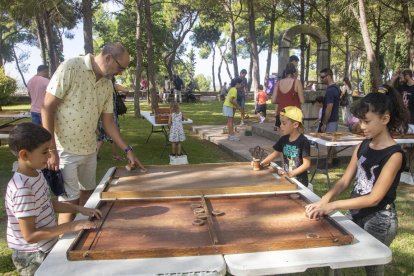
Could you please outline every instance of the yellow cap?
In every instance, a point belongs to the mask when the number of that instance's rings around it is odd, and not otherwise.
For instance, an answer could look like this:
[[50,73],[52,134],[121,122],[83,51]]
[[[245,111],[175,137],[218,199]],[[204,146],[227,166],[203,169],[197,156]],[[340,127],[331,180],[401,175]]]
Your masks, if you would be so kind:
[[288,118],[298,122],[302,124],[303,119],[303,115],[302,110],[295,106],[287,106],[281,110],[280,115],[282,115]]

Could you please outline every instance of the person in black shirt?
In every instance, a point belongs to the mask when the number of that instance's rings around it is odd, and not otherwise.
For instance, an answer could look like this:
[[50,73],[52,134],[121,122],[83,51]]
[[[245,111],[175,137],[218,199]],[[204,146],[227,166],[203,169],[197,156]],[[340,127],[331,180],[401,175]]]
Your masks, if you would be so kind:
[[[370,93],[352,106],[351,111],[360,120],[361,129],[366,139],[355,149],[350,162],[344,174],[334,187],[323,196],[319,202],[310,204],[305,207],[306,215],[313,220],[340,209],[349,209],[348,215],[357,224],[387,246],[391,244],[397,233],[397,215],[394,203],[401,173],[406,164],[406,158],[401,148],[391,136],[391,132],[401,129],[405,132],[407,131],[408,111],[402,107],[402,100],[400,94],[388,86],[383,87],[384,93]],[[340,200],[335,200],[351,183],[355,176],[355,180],[350,199]],[[368,275],[384,275],[384,265],[379,266],[369,266],[365,268]]]
[[274,151],[261,162],[261,166],[265,166],[282,154],[283,158],[283,170],[278,172],[279,174],[297,178],[297,180],[307,187],[309,185],[307,171],[310,166],[310,142],[301,132],[303,116],[302,112],[298,107],[292,106],[287,106],[281,110],[280,115],[281,124],[280,129],[284,135],[279,140],[273,147]]
[[409,110],[410,114],[409,127],[408,133],[414,133],[414,85],[413,74],[412,70],[408,69],[406,69],[401,72],[401,74],[403,78],[402,83],[399,88],[399,90],[403,98],[403,102],[405,107]]

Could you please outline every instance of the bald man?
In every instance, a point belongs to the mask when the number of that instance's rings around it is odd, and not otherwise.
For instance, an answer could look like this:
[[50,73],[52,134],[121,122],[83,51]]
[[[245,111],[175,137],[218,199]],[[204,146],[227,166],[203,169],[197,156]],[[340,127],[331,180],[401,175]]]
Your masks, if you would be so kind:
[[[113,86],[111,80],[114,76],[120,74],[128,67],[130,60],[129,54],[123,45],[119,43],[110,43],[105,45],[100,53],[96,56],[89,54],[85,56],[68,59],[60,65],[52,77],[46,91],[44,104],[41,111],[43,125],[50,133],[54,134],[50,147],[50,155],[47,167],[52,170],[61,169],[65,187],[66,195],[59,197],[59,201],[68,202],[83,206],[96,187],[97,144],[95,132],[99,117],[101,117],[105,131],[112,139],[126,154],[131,166],[139,166],[143,170],[145,169],[133,152],[132,148],[123,139],[113,119]],[[74,219],[74,214],[65,213],[59,215],[58,224],[66,223]]]

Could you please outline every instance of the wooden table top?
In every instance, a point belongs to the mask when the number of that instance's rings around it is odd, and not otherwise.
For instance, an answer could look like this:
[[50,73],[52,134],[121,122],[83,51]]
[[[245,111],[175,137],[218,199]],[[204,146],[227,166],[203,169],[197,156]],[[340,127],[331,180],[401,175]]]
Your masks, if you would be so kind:
[[[91,260],[139,258],[227,254],[302,248],[319,247],[350,244],[354,237],[331,219],[311,220],[305,216],[304,207],[308,202],[296,192],[291,194],[273,194],[226,196],[213,196],[186,198],[167,198],[105,201],[101,207],[104,217],[99,228],[91,230],[84,230],[74,242],[68,251],[68,259],[73,260]],[[199,204],[207,218],[202,226],[192,225],[196,217],[194,204]],[[211,214],[215,211],[220,211],[224,214],[217,216]]]

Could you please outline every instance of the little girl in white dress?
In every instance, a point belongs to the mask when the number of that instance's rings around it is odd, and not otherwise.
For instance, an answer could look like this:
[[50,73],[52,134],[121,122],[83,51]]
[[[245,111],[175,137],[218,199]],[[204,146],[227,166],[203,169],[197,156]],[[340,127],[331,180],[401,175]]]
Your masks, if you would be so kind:
[[182,152],[181,142],[185,141],[185,135],[182,122],[185,118],[183,114],[180,112],[180,108],[178,103],[177,102],[173,102],[170,106],[170,110],[169,123],[170,128],[169,141],[171,142],[172,146],[172,156],[179,156],[183,153]]

